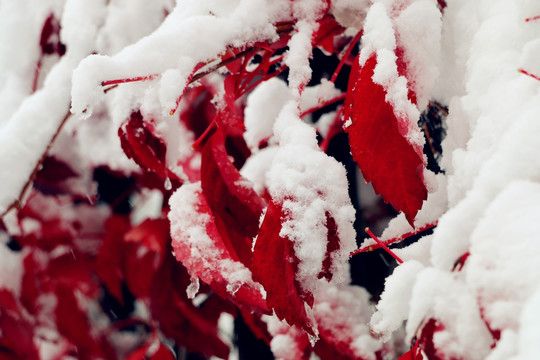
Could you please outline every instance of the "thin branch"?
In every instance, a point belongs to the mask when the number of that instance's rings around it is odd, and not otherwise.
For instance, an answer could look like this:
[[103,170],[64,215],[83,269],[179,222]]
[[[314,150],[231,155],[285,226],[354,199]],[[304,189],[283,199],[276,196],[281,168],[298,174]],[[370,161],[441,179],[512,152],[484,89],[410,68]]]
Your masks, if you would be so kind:
[[351,257],[357,254],[364,252],[368,252],[376,250],[384,246],[381,245],[388,246],[402,241],[412,236],[416,235],[425,231],[432,228],[436,227],[439,221],[435,221],[435,222],[427,224],[419,228],[396,237],[386,240],[382,241],[379,243],[363,247],[361,247],[357,250],[350,254]]
[[346,95],[346,93],[344,93],[320,103],[316,106],[308,109],[300,113],[300,117],[303,117],[316,111],[324,108],[332,104],[340,101],[345,99]]
[[337,67],[332,76],[330,82],[334,83],[342,68],[346,60],[352,51],[355,45],[360,39],[363,33],[363,29],[356,34],[356,35],[349,44]]
[[525,19],[525,23],[526,22],[534,21],[540,19],[540,15],[535,15],[537,16],[530,17]]
[[518,71],[519,72],[524,74],[536,80],[540,81],[540,77],[525,70],[521,68],[519,68]]
[[131,78],[117,79],[112,80],[102,81],[101,86],[105,87],[105,86],[121,84],[121,83],[125,83],[143,81],[152,80],[159,76],[159,74],[151,74],[153,75],[139,76]]

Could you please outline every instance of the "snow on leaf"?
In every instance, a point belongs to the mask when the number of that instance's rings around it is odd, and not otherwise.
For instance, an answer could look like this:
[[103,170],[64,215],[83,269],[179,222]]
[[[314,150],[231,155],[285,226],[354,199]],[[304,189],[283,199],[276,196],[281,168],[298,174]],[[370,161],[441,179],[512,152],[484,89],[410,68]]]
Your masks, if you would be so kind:
[[200,182],[181,186],[171,197],[169,202],[171,209],[168,216],[171,223],[172,244],[176,258],[187,268],[193,279],[200,279],[209,285],[216,293],[225,298],[230,298],[240,304],[256,310],[266,312],[266,305],[262,294],[260,284],[253,281],[251,271],[240,262],[235,260],[228,250],[216,226],[210,209],[202,191]]
[[372,183],[375,190],[379,194],[397,210],[404,212],[409,223],[413,226],[415,216],[422,205],[423,201],[427,199],[427,189],[423,180],[424,162],[420,147],[413,145],[403,136],[402,120],[398,119],[391,104],[385,100],[386,93],[384,87],[374,82],[373,77],[375,68],[377,64],[377,57],[373,54],[361,68],[356,60],[352,71],[344,111],[345,119],[352,119],[352,124],[345,129],[349,135],[353,158],[358,164],[366,180]]
[[[293,100],[284,106],[274,126],[275,138],[280,144],[266,175],[269,193],[272,199],[255,243],[253,269],[255,275],[267,290],[269,307],[273,308],[278,317],[303,329],[310,334],[316,334],[310,307],[321,283],[330,280],[336,283],[348,281],[347,250],[354,247],[354,209],[351,205],[347,190],[348,186],[344,168],[336,161],[320,151],[317,143],[315,131],[300,120],[296,104]],[[286,286],[281,285],[285,278]],[[282,275],[273,277],[277,273]]]

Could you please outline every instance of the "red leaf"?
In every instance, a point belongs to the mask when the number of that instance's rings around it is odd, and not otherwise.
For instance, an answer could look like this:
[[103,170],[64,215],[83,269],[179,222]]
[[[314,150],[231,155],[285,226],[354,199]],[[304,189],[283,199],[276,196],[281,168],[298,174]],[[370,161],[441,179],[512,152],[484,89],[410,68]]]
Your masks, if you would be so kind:
[[313,37],[313,45],[317,46],[332,54],[335,52],[334,43],[334,37],[338,35],[344,31],[344,28],[331,16],[324,16],[319,22],[319,28],[315,33]]
[[386,93],[383,87],[372,80],[376,63],[376,55],[372,55],[360,70],[357,58],[355,62],[351,74],[344,110],[345,119],[350,119],[353,123],[345,129],[349,135],[353,158],[358,164],[366,181],[371,182],[376,192],[382,195],[383,199],[391,204],[396,210],[404,212],[409,223],[413,226],[415,216],[422,205],[423,201],[427,199],[427,190],[423,180],[424,161],[420,147],[411,145],[402,135],[403,131],[391,105],[385,99]]
[[136,297],[141,298],[148,296],[157,270],[159,269],[164,259],[166,246],[169,239],[169,222],[165,219],[148,219],[137,226],[128,231],[124,236],[125,251],[123,255],[125,259],[123,276],[129,289]]
[[39,359],[38,352],[33,340],[34,332],[32,323],[17,300],[11,292],[5,289],[0,289],[0,359],[26,359],[30,360]]
[[33,186],[41,192],[45,194],[51,194],[55,195],[60,194],[67,193],[68,189],[65,182],[68,179],[78,176],[78,173],[71,168],[68,164],[54,156],[47,156],[43,161],[41,170],[36,174],[36,178],[34,180]]
[[306,304],[312,307],[313,301],[312,294],[305,294],[295,278],[299,261],[295,255],[292,243],[286,238],[280,237],[280,233],[284,216],[281,206],[270,202],[254,248],[252,270],[254,280],[260,282],[264,287],[267,293],[267,304],[269,308],[273,309],[277,317],[281,320],[285,319],[290,325],[295,325],[314,336],[314,326],[306,310]]
[[21,286],[21,294],[20,299],[25,308],[32,314],[35,314],[37,310],[36,300],[40,294],[39,281],[40,274],[43,270],[43,265],[39,263],[38,259],[36,257],[37,251],[33,251],[25,256],[23,261],[24,271],[22,275]]
[[74,290],[68,286],[62,285],[57,287],[56,291],[57,299],[57,305],[55,310],[57,330],[76,347],[80,359],[89,359],[103,356],[99,342],[92,334],[91,326],[85,310],[81,308]]
[[123,272],[123,260],[124,258],[122,244],[124,235],[130,228],[129,219],[124,216],[114,215],[105,222],[105,235],[96,261],[95,270],[97,274],[107,289],[118,301],[123,302],[122,290]]
[[258,232],[259,219],[262,213],[264,202],[255,192],[247,180],[242,177],[229,158],[225,146],[223,133],[219,129],[205,145],[202,156],[201,173],[201,186],[208,205],[212,212],[217,229],[222,240],[234,260],[239,260],[248,267],[251,265],[252,252],[251,254],[252,240]]
[[412,349],[410,350],[401,356],[400,356],[398,360],[423,360],[423,355],[422,357],[421,351],[418,350],[415,355],[415,349]]
[[40,46],[43,54],[49,54],[57,53],[61,56],[65,54],[66,49],[65,45],[60,42],[60,23],[58,19],[53,15],[55,14],[50,14],[46,20],[43,26],[41,35],[40,40]]
[[94,296],[98,293],[98,288],[94,281],[93,273],[90,266],[87,261],[76,253],[71,251],[50,259],[47,265],[46,281],[52,281],[51,285],[55,287],[59,285],[66,286],[73,289],[76,289],[86,296]]
[[167,168],[166,159],[166,146],[163,141],[153,134],[149,126],[144,120],[142,115],[139,111],[135,111],[119,129],[118,134],[120,138],[122,148],[128,157],[134,160],[143,170],[155,172],[164,182],[167,178],[172,182],[172,186],[176,188],[180,185],[181,181],[176,174]]

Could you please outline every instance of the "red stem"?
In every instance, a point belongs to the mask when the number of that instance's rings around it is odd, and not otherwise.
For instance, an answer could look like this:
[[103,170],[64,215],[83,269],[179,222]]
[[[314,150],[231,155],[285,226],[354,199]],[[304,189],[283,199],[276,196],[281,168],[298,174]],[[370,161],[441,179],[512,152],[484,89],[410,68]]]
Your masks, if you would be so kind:
[[[192,144],[192,148],[196,148],[200,146],[202,142],[203,142],[212,135],[217,128],[217,121],[214,119],[212,122],[198,139]],[[217,119],[217,114],[216,117]]]
[[261,83],[269,79],[279,75],[281,73],[287,69],[287,65],[282,65],[279,69],[272,73],[265,76],[244,90],[242,92],[239,96],[242,96],[247,93],[253,89]]
[[343,131],[342,122],[342,111],[343,107],[339,107],[337,111],[334,119],[326,135],[323,139],[320,144],[320,148],[326,153],[328,149],[331,139],[338,134],[339,134]]
[[181,100],[183,96],[184,95],[188,85],[192,82],[196,72],[204,65],[204,63],[200,63],[195,66],[195,67],[187,79],[186,84],[183,88],[182,92],[181,93],[176,100],[174,108],[169,111],[171,112],[169,112],[171,116],[175,114],[177,110]]
[[535,16],[531,17],[525,19],[525,23],[526,22],[534,21],[540,19],[540,15]]
[[536,80],[540,81],[540,77],[531,73],[530,73],[527,71],[523,69],[519,68],[518,71],[519,72],[531,77],[535,79]]
[[159,74],[152,74],[154,75],[141,76],[130,78],[119,79],[103,81],[101,84],[103,86],[114,85],[124,83],[134,82],[141,81],[151,80],[155,79],[158,75]]
[[380,248],[382,244],[386,246],[399,242],[407,238],[418,234],[422,232],[437,226],[438,222],[436,221],[425,225],[424,226],[396,237],[386,240],[380,244],[370,245],[371,246],[362,247],[350,254],[353,256],[359,253],[373,251]]
[[246,71],[245,66],[242,70],[242,73],[247,73],[243,81],[243,85],[240,91],[241,95],[242,95],[248,92],[247,88],[252,89],[248,86],[253,80],[258,73],[267,65],[268,69],[273,65],[281,61],[284,56],[280,56],[267,64],[266,62],[275,54],[272,52],[268,52],[268,50],[264,50],[267,52],[262,56],[262,60],[255,70],[248,72]]
[[300,117],[302,117],[312,113],[325,107],[334,103],[343,100],[346,96],[346,92],[335,97],[325,101],[321,103],[316,106],[306,110],[300,113]]
[[38,84],[39,77],[41,70],[42,64],[42,60],[43,56],[40,56],[40,58],[37,63],[36,65],[32,87],[32,93],[36,92]]
[[23,187],[17,199],[10,204],[2,214],[0,214],[0,218],[4,217],[4,216],[14,208],[18,210],[23,206],[23,199],[26,193],[30,188],[40,169],[40,168],[48,155],[55,141],[63,127],[71,115],[69,109],[65,116],[59,125],[55,133],[51,139],[45,151],[35,166],[29,178]]
[[330,82],[334,83],[342,68],[346,60],[352,51],[354,45],[358,42],[361,37],[363,33],[363,30],[360,30],[353,39],[348,46],[335,71],[332,76]]
[[400,258],[392,251],[380,240],[372,233],[370,229],[366,227],[365,230],[366,233],[374,240],[389,254],[401,264],[403,263],[403,260]]

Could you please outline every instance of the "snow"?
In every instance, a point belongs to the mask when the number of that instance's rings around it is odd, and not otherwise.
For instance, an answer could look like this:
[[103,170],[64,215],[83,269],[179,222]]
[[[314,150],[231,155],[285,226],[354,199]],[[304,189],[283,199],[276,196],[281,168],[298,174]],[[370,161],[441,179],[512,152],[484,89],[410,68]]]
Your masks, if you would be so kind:
[[422,264],[415,260],[411,260],[404,263],[396,268],[391,276],[386,281],[385,290],[376,306],[377,312],[371,317],[371,328],[385,342],[391,339],[391,333],[399,329],[407,318],[412,296],[412,287],[418,274],[424,267]]
[[[438,74],[437,62],[439,58],[441,19],[440,13],[434,2],[425,0],[403,5],[403,8],[396,9],[392,2],[376,1],[370,8],[367,15],[362,40],[362,47],[359,59],[360,66],[364,65],[369,58],[376,55],[377,64],[372,78],[375,83],[383,86],[386,92],[386,101],[392,105],[396,116],[401,123],[400,130],[411,144],[421,148],[425,141],[423,136],[416,124],[421,112],[426,108]],[[404,74],[398,73],[398,55],[406,65],[406,70]],[[413,90],[416,96],[417,104],[413,103],[408,97],[409,89]],[[422,26],[418,26],[418,21],[421,17]]]
[[337,21],[343,26],[348,28],[351,27],[358,29],[362,28],[363,22],[365,18],[366,14],[366,10],[369,6],[369,0],[332,0],[331,10]]
[[296,31],[288,42],[289,50],[286,55],[284,61],[289,68],[289,75],[288,79],[289,85],[293,90],[294,96],[299,98],[302,92],[304,86],[308,83],[311,76],[311,68],[309,65],[309,59],[311,56],[311,40],[318,26],[313,19],[312,21],[300,20],[296,25]]
[[[402,11],[394,21],[396,33],[398,37],[400,45],[404,52],[404,58],[407,64],[407,69],[408,77],[415,80],[409,84],[415,91],[417,98],[419,111],[422,111],[426,109],[431,96],[432,90],[437,80],[439,74],[438,65],[440,58],[441,26],[442,28],[441,14],[434,1],[426,0],[420,0],[412,3]],[[417,20],[422,18],[422,22]]]
[[285,321],[280,321],[274,314],[273,316],[263,315],[262,320],[266,323],[268,331],[272,336],[272,339],[270,345],[272,352],[276,359],[285,360],[293,360],[302,358],[306,344],[304,339],[305,335],[299,328],[289,326]]
[[254,89],[249,95],[247,99],[247,105],[245,109],[245,123],[246,131],[243,136],[248,146],[252,149],[258,149],[261,142],[271,137],[273,133],[272,129],[281,109],[287,102],[291,100],[291,95],[285,82],[278,78],[272,78]]
[[260,151],[254,154],[249,158],[241,169],[240,174],[253,183],[253,189],[261,196],[263,196],[265,191],[268,187],[267,178],[267,174],[271,167],[275,155],[278,150],[278,146],[272,146],[263,149]]
[[[294,95],[290,92],[286,82],[278,78],[273,78],[256,87],[247,98],[247,105],[244,111],[246,131],[243,136],[247,144],[253,152],[256,152],[261,144],[266,140],[271,144],[275,144],[275,140],[273,137],[273,126],[282,108],[290,101],[294,99]],[[302,112],[316,107],[342,94],[330,81],[323,79],[321,83],[313,86],[305,87],[300,96],[299,105]],[[327,118],[327,120],[319,121],[316,125],[321,128],[323,134],[325,134],[333,119]]]
[[339,286],[325,285],[323,291],[321,291],[314,305],[314,314],[321,330],[330,332],[332,335],[332,342],[348,345],[356,357],[371,360],[375,359],[374,354],[381,349],[382,345],[372,334],[368,322],[372,312],[369,302],[369,294],[365,289],[354,286],[343,285]]
[[[540,262],[536,261],[540,250],[537,239],[540,228],[540,223],[535,220],[540,208],[539,204],[540,196],[540,184],[523,181],[517,181],[507,186],[492,202],[486,210],[484,217],[480,220],[471,237],[470,257],[466,266],[467,283],[478,292],[480,305],[484,310],[486,318],[493,328],[513,330],[517,332],[519,328],[519,319],[516,315],[522,313],[524,305],[523,300],[531,298],[540,287]],[[500,225],[496,228],[492,225],[496,223]]]

